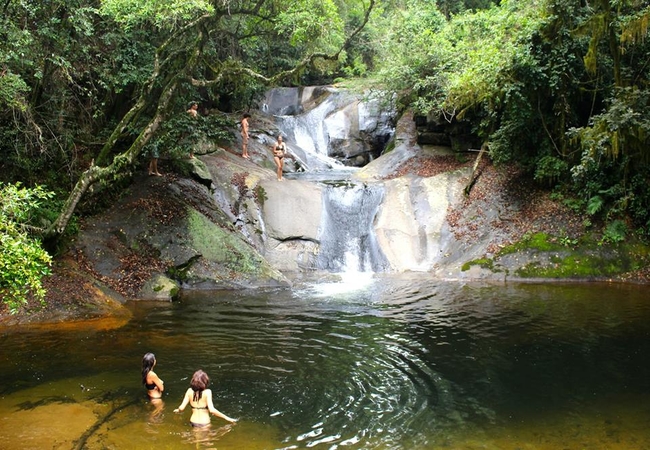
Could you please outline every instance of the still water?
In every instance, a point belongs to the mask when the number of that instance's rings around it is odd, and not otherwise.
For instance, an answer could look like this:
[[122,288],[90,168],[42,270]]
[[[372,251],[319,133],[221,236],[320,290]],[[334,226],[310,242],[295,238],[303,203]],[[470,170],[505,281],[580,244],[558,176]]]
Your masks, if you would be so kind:
[[[119,325],[112,321],[71,324],[64,328],[36,327],[0,331],[0,449],[184,449],[637,449],[650,448],[650,300],[648,287],[599,284],[504,284],[447,283],[419,277],[360,275],[349,281],[301,281],[289,290],[196,292],[172,303],[133,303],[133,318]],[[214,416],[211,429],[196,431],[189,426],[190,411],[174,414],[193,372],[200,367],[210,375],[216,408],[240,421],[232,427]],[[146,351],[154,352],[159,362],[155,370],[166,383],[161,405],[150,404],[140,383],[140,360]]]

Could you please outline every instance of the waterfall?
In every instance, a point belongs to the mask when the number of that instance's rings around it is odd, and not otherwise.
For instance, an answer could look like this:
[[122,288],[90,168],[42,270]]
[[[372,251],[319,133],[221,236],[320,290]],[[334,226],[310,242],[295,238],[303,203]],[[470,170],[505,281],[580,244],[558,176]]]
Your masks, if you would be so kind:
[[390,123],[388,112],[379,107],[377,100],[369,103],[367,98],[362,100],[356,95],[326,87],[277,88],[268,92],[264,102],[260,106],[261,111],[272,117],[283,137],[289,151],[305,170],[292,176],[303,181],[324,183],[322,202],[323,206],[319,232],[320,249],[316,263],[317,268],[337,273],[382,272],[390,269],[390,264],[379,247],[374,229],[374,221],[383,198],[383,185],[354,185],[349,180],[358,168],[345,165],[332,156],[338,151],[338,156],[343,158],[356,155],[355,151],[363,150],[364,140],[359,133],[379,130],[382,136],[390,131],[384,127]]
[[379,185],[368,186],[348,183],[341,185],[328,185],[323,194],[323,214],[321,221],[320,251],[317,262],[318,268],[334,272],[381,272],[389,269],[389,264],[385,256],[379,247],[373,227],[374,220],[383,197],[383,188]]
[[336,108],[334,102],[328,98],[316,107],[300,115],[284,115],[275,117],[276,123],[285,136],[285,141],[289,149],[298,150],[307,166],[317,170],[328,170],[345,168],[345,166],[333,158],[329,157],[329,137],[326,126],[328,115]]

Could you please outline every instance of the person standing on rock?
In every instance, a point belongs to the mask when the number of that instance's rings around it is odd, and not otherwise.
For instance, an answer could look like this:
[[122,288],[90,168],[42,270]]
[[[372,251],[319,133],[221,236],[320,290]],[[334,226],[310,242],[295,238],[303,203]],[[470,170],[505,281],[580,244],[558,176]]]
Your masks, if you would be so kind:
[[242,157],[248,159],[249,157],[248,151],[249,129],[249,122],[250,114],[245,113],[241,121],[242,148]]
[[152,143],[149,148],[150,156],[150,160],[148,172],[149,176],[163,176],[158,170],[159,151],[157,143]]
[[[191,118],[196,119],[198,118],[198,102],[191,102],[189,108],[187,111]],[[195,133],[195,125],[189,125],[188,129],[188,133],[190,137],[194,137]],[[194,158],[193,148],[194,142],[190,141],[189,143],[190,147],[190,158]]]
[[285,156],[286,150],[286,146],[281,135],[278,135],[277,142],[274,144],[272,152],[277,169],[277,177],[278,181],[284,181],[283,174],[283,161]]

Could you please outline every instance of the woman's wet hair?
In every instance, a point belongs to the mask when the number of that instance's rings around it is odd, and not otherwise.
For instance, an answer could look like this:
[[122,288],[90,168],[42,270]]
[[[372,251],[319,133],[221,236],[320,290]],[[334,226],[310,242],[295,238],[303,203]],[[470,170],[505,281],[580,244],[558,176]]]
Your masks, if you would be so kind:
[[197,370],[193,375],[191,380],[190,385],[194,392],[193,401],[198,402],[202,395],[203,390],[207,389],[210,382],[209,378],[206,372],[202,370]]
[[155,361],[155,356],[153,353],[149,352],[144,355],[144,356],[142,360],[142,381],[143,385],[146,384],[146,379],[148,374],[152,369],[154,365]]

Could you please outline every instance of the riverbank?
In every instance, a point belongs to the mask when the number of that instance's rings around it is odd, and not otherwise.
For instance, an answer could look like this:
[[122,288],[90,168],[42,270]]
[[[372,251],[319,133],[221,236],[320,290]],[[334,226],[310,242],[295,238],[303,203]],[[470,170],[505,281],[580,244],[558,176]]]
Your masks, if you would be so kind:
[[105,317],[126,317],[131,314],[123,305],[126,299],[112,289],[99,283],[90,273],[81,269],[69,255],[55,260],[52,267],[52,275],[43,278],[42,282],[47,294],[43,303],[32,298],[15,314],[11,315],[4,304],[0,305],[0,326],[13,326],[34,323],[61,323],[73,321],[87,321]]
[[[599,243],[600,236],[594,226],[585,228],[586,218],[578,214],[548,192],[527,182],[515,167],[495,168],[486,157],[480,168],[480,175],[469,194],[461,203],[450,206],[447,212],[447,223],[456,240],[468,243],[482,236],[489,236],[488,252],[480,259],[466,262],[461,271],[453,274],[452,278],[473,279],[559,281],[604,281],[646,284],[650,283],[650,269],[647,246],[640,245],[634,248],[640,249],[638,255],[615,255],[619,246]],[[32,300],[16,315],[10,315],[6,309],[0,312],[0,325],[13,325],[38,322],[62,322],[74,320],[91,320],[99,317],[128,314],[122,303],[141,287],[138,282],[146,279],[153,268],[155,261],[132,258],[123,269],[130,275],[114,279],[103,279],[90,269],[82,256],[69,253],[54,262],[52,275],[42,280],[47,293],[44,305]],[[396,170],[394,177],[408,176],[429,177],[440,173],[467,168],[473,164],[472,155],[452,155],[424,153],[408,161]],[[614,263],[607,265],[612,272],[594,276],[593,271],[585,272],[583,266],[594,261],[579,251],[588,246],[595,248],[595,258],[606,258],[610,261],[636,261],[636,270],[628,270]],[[558,267],[564,259],[571,261],[573,273],[549,272],[549,268]],[[540,249],[540,239],[546,247]]]

